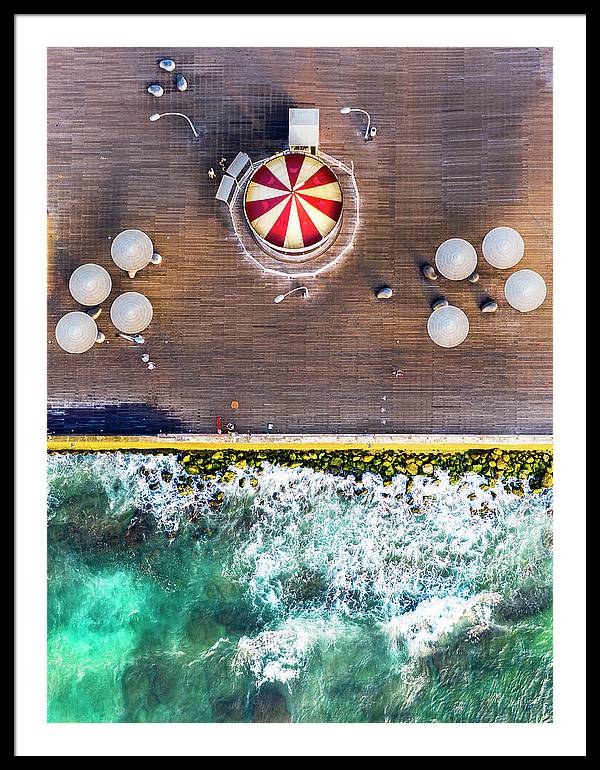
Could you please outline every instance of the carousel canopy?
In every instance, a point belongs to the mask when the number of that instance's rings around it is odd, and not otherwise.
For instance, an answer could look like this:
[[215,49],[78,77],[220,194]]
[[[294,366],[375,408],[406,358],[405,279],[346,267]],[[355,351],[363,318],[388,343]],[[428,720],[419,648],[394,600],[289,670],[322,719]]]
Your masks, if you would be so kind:
[[245,212],[251,227],[259,237],[275,248],[294,251],[312,247],[325,240],[336,226],[342,214],[342,193],[340,185],[333,171],[316,157],[299,153],[278,156],[266,162],[252,176],[247,188],[245,199]]

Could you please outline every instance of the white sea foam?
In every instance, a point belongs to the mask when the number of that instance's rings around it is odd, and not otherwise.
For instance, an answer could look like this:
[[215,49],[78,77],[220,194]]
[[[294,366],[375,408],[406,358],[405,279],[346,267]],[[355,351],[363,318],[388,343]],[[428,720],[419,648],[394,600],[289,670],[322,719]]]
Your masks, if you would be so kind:
[[404,644],[411,658],[425,658],[438,650],[455,642],[473,628],[488,628],[492,622],[494,607],[503,599],[500,593],[480,594],[470,599],[454,596],[449,596],[424,600],[412,611],[396,617],[383,624],[383,628],[390,641],[390,646],[393,651],[397,651]]
[[291,682],[299,677],[308,660],[309,655],[319,646],[334,644],[336,639],[347,632],[344,623],[340,618],[304,615],[297,617],[289,617],[280,624],[277,629],[263,631],[252,637],[245,636],[240,639],[232,662],[233,668],[240,673],[244,671],[251,673],[258,687],[264,683],[277,681],[290,686]]
[[[511,599],[517,591],[549,588],[552,578],[548,546],[551,539],[551,491],[518,497],[499,484],[492,490],[480,489],[482,479],[475,474],[466,475],[457,486],[449,483],[448,474],[438,470],[435,477],[415,477],[410,495],[406,494],[406,478],[400,474],[386,487],[378,476],[366,472],[361,482],[303,468],[290,469],[265,463],[259,475],[254,469],[233,469],[236,477],[228,484],[189,477],[173,455],[99,454],[89,455],[57,455],[49,457],[49,517],[77,473],[103,486],[115,510],[128,505],[151,514],[160,530],[174,534],[200,515],[211,522],[223,547],[223,575],[242,586],[250,603],[264,619],[261,632],[238,639],[231,662],[237,671],[248,671],[258,684],[276,680],[291,686],[301,675],[307,659],[318,646],[334,644],[349,633],[348,619],[361,618],[380,627],[391,654],[416,660],[459,637],[470,628],[491,625],[497,602]],[[221,509],[210,508],[209,501],[218,490],[225,496]],[[179,495],[176,484],[191,481],[190,494]],[[255,489],[247,481],[253,476],[259,481]],[[162,471],[173,475],[173,480],[163,480]]]

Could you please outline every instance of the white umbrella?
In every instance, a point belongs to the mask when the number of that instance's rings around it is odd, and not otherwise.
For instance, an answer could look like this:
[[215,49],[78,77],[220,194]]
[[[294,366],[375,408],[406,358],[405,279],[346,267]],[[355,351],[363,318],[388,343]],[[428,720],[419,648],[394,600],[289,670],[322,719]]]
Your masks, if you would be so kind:
[[146,328],[151,322],[153,315],[153,309],[149,300],[142,294],[135,292],[125,292],[117,297],[111,306],[110,313],[111,319],[116,328],[120,331],[129,334],[137,334]]
[[524,252],[524,242],[522,237],[515,229],[508,227],[498,227],[489,231],[484,238],[482,244],[482,250],[484,257],[488,263],[497,268],[502,269],[506,269],[514,266],[522,259]]
[[152,242],[147,234],[139,230],[134,229],[130,229],[121,232],[114,239],[111,245],[111,256],[116,265],[122,269],[127,271],[130,277],[134,277],[136,272],[148,265],[152,258],[154,250]]
[[475,271],[477,264],[477,255],[474,247],[466,240],[459,238],[452,238],[443,242],[438,248],[436,252],[435,259],[436,265],[440,273],[445,277],[451,280],[462,280],[466,278]]
[[449,348],[459,345],[466,339],[469,331],[469,322],[465,313],[460,308],[449,305],[433,311],[428,320],[427,328],[430,338],[438,345],[442,347]]
[[541,275],[534,271],[527,269],[522,269],[510,275],[505,284],[504,289],[505,298],[512,307],[522,312],[528,312],[536,309],[545,301],[547,290],[545,282]]
[[82,353],[90,349],[96,341],[98,336],[98,329],[96,323],[87,313],[80,311],[72,311],[61,317],[56,326],[55,335],[57,341],[61,348],[70,353]]
[[92,307],[101,304],[110,294],[112,287],[112,281],[108,272],[101,266],[94,264],[84,264],[77,268],[72,274],[69,281],[69,290],[74,299],[82,305]]

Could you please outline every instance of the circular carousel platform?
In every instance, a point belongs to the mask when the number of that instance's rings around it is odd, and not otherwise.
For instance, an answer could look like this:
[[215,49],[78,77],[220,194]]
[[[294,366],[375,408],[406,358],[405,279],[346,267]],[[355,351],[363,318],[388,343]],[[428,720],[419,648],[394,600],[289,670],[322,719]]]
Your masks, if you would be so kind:
[[285,262],[304,262],[317,257],[333,244],[339,232],[342,220],[343,198],[341,186],[334,172],[320,158],[302,153],[290,153],[277,156],[268,160],[256,170],[249,180],[244,197],[244,212],[253,236],[262,249],[275,258]]

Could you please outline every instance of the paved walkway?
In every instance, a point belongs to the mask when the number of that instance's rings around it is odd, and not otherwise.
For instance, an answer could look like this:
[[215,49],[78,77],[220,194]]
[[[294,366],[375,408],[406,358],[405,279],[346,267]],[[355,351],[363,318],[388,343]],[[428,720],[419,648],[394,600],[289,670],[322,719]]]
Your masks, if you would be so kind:
[[[240,432],[264,433],[271,422],[275,433],[442,433],[549,434],[552,430],[551,51],[534,49],[226,49],[51,49],[48,58],[48,165],[49,257],[48,378],[51,433],[138,434],[214,432],[216,415],[234,422]],[[310,299],[295,295],[277,306],[272,298],[294,285],[288,280],[265,275],[241,255],[223,206],[213,199],[218,181],[208,179],[207,170],[242,149],[256,159],[286,147],[288,107],[320,107],[322,150],[344,161],[354,161],[361,198],[361,222],[355,249],[332,271],[309,283]],[[98,324],[110,341],[80,356],[64,354],[54,342],[53,328],[62,313],[76,308],[66,286],[72,269],[89,260],[105,266],[113,274],[114,292],[135,289],[148,295],[156,312],[143,347],[115,338],[106,303]],[[500,225],[515,226],[524,236],[527,251],[521,265],[542,272],[549,289],[547,302],[534,314],[520,314],[506,306],[501,290],[506,276],[480,259],[481,284],[427,283],[417,269],[448,236],[463,236],[479,248],[487,229]],[[165,259],[161,266],[144,269],[133,281],[117,271],[110,260],[110,237],[131,226],[146,230]],[[471,321],[471,335],[461,347],[445,351],[431,344],[425,329],[430,304],[440,293],[465,310]],[[168,54],[191,83],[186,94],[168,88],[160,100],[145,93],[149,83],[172,81],[155,63]],[[338,113],[343,104],[370,109],[378,129],[376,141],[364,144],[362,116]],[[196,141],[182,118],[147,119],[156,110],[188,113],[202,134]],[[481,317],[477,306],[488,295],[499,301],[499,313]],[[373,290],[386,283],[396,290],[391,301],[375,300]],[[147,351],[157,366],[150,372],[140,358]]]
[[185,434],[179,435],[145,436],[102,436],[82,435],[48,436],[48,451],[76,450],[82,451],[143,450],[181,450],[185,451],[203,449],[213,450],[226,448],[245,449],[318,449],[322,451],[362,448],[419,451],[441,450],[445,452],[462,451],[472,448],[482,449],[498,447],[517,450],[550,449],[552,445],[552,435],[452,435],[430,434],[345,434],[341,435],[307,434],[279,435],[265,434],[200,435]]

